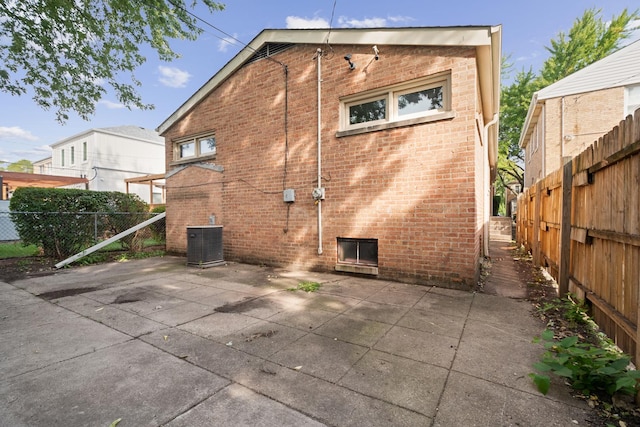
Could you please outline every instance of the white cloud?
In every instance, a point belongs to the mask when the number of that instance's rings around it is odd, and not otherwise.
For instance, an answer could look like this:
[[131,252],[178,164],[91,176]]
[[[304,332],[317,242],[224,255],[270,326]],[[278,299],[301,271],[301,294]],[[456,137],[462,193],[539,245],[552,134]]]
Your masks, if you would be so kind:
[[327,20],[318,17],[314,18],[306,18],[294,16],[286,16],[286,29],[300,29],[323,28],[329,28],[329,23]]
[[411,17],[407,16],[390,16],[389,15],[388,20],[394,23],[403,23],[415,21],[415,19]]
[[348,18],[342,15],[338,20],[339,25],[342,27],[368,28],[386,27],[387,18],[366,18],[362,20]]
[[158,66],[158,69],[160,74],[159,81],[164,85],[170,87],[176,88],[180,88],[185,87],[191,76],[188,72],[174,67]]
[[26,159],[33,158],[42,159],[51,156],[51,148],[45,145],[41,145],[43,146],[34,147],[30,149],[17,150],[13,150],[11,154],[20,158],[28,158]]
[[220,40],[218,44],[218,51],[223,52],[227,52],[229,48],[229,47],[237,45],[238,43],[236,40],[238,36],[236,32],[235,34],[234,32],[233,37],[226,37]]
[[12,127],[0,127],[0,138],[15,139],[21,139],[31,141],[35,141],[39,139],[38,137],[34,136],[31,132],[16,126]]
[[113,102],[108,100],[102,100],[98,101],[98,104],[103,105],[107,108],[110,109],[123,109],[127,107],[124,104],[120,103]]

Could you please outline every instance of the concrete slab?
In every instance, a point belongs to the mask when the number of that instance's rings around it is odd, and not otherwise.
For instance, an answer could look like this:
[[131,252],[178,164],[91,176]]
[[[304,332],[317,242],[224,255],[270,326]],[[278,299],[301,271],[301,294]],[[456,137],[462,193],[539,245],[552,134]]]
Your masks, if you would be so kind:
[[34,299],[32,294],[24,290],[16,288],[12,286],[7,284],[8,288],[2,290],[2,295],[1,300],[3,304],[0,306],[0,310],[9,310],[9,308],[13,308],[36,303],[41,302],[42,301],[38,299]]
[[289,345],[308,333],[297,329],[265,321],[259,321],[239,331],[224,336],[220,339],[234,348],[249,354],[257,356],[265,359]]
[[248,294],[243,292],[231,291],[214,292],[212,296],[204,296],[198,301],[199,303],[213,307],[221,307],[228,304],[233,304],[237,303],[244,302],[257,298],[255,295]]
[[[18,284],[28,292],[9,285],[0,285],[0,425],[108,425],[119,417],[122,425],[205,425],[212,416],[217,425],[254,425],[258,419],[268,424],[351,426],[430,425],[464,425],[573,425],[573,419],[584,425],[584,404],[570,397],[567,387],[555,380],[548,396],[539,395],[527,376],[542,350],[530,340],[545,327],[529,313],[530,303],[502,297],[333,274],[293,271],[232,263],[207,270],[186,267],[184,258],[169,257],[146,261],[70,269],[54,276],[32,278]],[[287,292],[304,279],[323,284],[317,293]],[[44,299],[30,294],[50,292]]]
[[240,314],[232,313],[215,313],[205,317],[179,326],[179,328],[197,335],[224,343],[224,337],[231,333],[239,331],[261,320]]
[[338,313],[342,313],[357,305],[361,300],[353,298],[326,294],[317,294],[307,294],[308,301],[306,305],[307,308],[324,310]]
[[403,426],[427,426],[431,424],[431,419],[425,416],[382,400],[373,398],[310,375],[274,364],[267,364],[259,368],[249,366],[243,371],[234,376],[234,381],[261,394],[280,402],[325,424],[335,426],[370,426],[374,427]]
[[469,312],[469,319],[488,323],[505,324],[523,321],[530,325],[533,321],[530,313],[533,308],[531,304],[524,300],[519,300],[484,294],[476,294],[474,299],[472,308]]
[[280,403],[252,391],[240,385],[235,384],[227,387],[166,425],[168,427],[188,427],[209,425],[234,427],[239,426],[252,427],[256,426],[273,427],[282,426],[319,427],[324,425]]
[[234,378],[237,374],[246,370],[248,366],[257,367],[263,366],[266,362],[262,359],[248,354],[229,346],[174,328],[154,332],[139,339],[150,344],[162,351],[175,356],[192,364],[229,379]]
[[[536,393],[536,387],[528,376],[533,370],[533,364],[539,361],[539,354],[544,351],[541,345],[532,344],[533,335],[521,335],[516,328],[506,324],[498,326],[493,324],[486,324],[469,322],[462,337],[452,369],[464,373],[516,389],[531,393]],[[532,351],[532,347],[537,347],[539,351]],[[481,353],[482,357],[478,357]]]
[[453,360],[458,343],[458,339],[447,336],[397,326],[393,326],[386,335],[379,340],[374,347],[375,349],[392,354],[402,356],[414,360],[431,364],[449,369]]
[[464,328],[466,320],[464,317],[447,315],[432,310],[416,309],[409,309],[405,315],[397,322],[397,325],[412,329],[451,337],[456,339],[460,337]]
[[52,301],[59,306],[105,325],[117,331],[124,333],[134,338],[165,327],[162,323],[156,322],[110,305],[106,305],[87,297],[83,295],[77,295]]
[[381,282],[370,280],[369,283],[363,282],[355,282],[349,281],[347,286],[345,286],[345,279],[339,281],[322,284],[317,293],[335,295],[358,299],[362,300],[366,299],[375,293],[385,288],[389,284],[386,282]]
[[52,322],[52,319],[60,319],[77,317],[74,313],[34,297],[29,294],[29,300],[21,300],[24,304],[6,304],[5,299],[8,292],[3,292],[0,307],[0,334],[5,333],[11,334],[19,329],[23,328],[27,325],[32,328]]
[[[266,319],[276,314],[286,310],[288,306],[291,306],[291,301],[292,297],[283,293],[271,294],[261,298],[254,297],[237,302],[230,302],[215,308],[215,311],[229,313],[241,313],[247,316],[254,317],[261,319]],[[294,306],[298,305],[294,302]]]
[[180,291],[175,293],[174,296],[187,301],[197,302],[200,303],[203,298],[207,298],[227,291],[224,289],[216,288],[212,286],[196,285],[194,283],[194,287],[187,290]]
[[366,301],[362,301],[344,313],[347,315],[363,319],[376,321],[391,324],[395,324],[409,311],[409,307]]
[[385,333],[391,328],[391,324],[373,321],[345,315],[340,315],[330,320],[313,332],[331,338],[336,338],[341,341],[367,347],[371,347],[376,344]]
[[292,369],[299,367],[299,371],[325,380],[333,383],[338,381],[368,350],[367,348],[341,341],[336,338],[331,338],[312,334],[308,334],[272,356],[270,360]]
[[429,417],[435,416],[437,406],[448,375],[448,370],[446,369],[381,352],[372,350],[356,363],[350,371],[340,380],[339,384],[357,392],[386,401],[407,409],[415,411]]
[[338,313],[321,310],[306,307],[302,307],[298,309],[291,309],[277,314],[269,318],[269,321],[305,331],[311,331],[316,329],[324,324],[328,321],[338,316]]
[[543,427],[553,426],[562,427],[577,425],[579,426],[592,425],[588,420],[588,411],[586,407],[580,408],[569,406],[547,398],[539,394],[528,393],[471,376],[452,371],[446,385],[437,414],[435,418],[434,426],[440,427],[459,426],[520,426]]
[[0,378],[10,378],[69,359],[93,352],[97,350],[130,340],[129,336],[79,316],[71,316],[63,314],[52,314],[50,322],[31,325],[27,322],[2,331],[0,335],[0,340],[4,343],[0,360]]
[[436,292],[430,292],[425,294],[412,308],[428,311],[431,311],[451,316],[467,317],[469,309],[473,300],[474,294],[462,291],[454,291],[446,295]]
[[229,381],[166,354],[142,342],[134,341],[114,346],[62,362],[51,368],[38,370],[0,383],[0,393],[6,398],[0,400],[0,411],[3,415],[3,424],[15,426],[107,426],[117,419],[123,419],[117,426],[157,426],[167,422],[208,398],[227,385]]
[[204,317],[213,313],[215,309],[212,307],[192,302],[186,302],[181,299],[181,303],[165,309],[160,309],[146,315],[146,317],[150,319],[168,326],[176,326],[182,324]]
[[[415,305],[426,293],[426,290],[418,291],[411,291],[407,292],[394,289],[385,288],[385,289],[367,298],[367,301],[395,305],[411,307]],[[406,290],[411,288],[402,288]]]

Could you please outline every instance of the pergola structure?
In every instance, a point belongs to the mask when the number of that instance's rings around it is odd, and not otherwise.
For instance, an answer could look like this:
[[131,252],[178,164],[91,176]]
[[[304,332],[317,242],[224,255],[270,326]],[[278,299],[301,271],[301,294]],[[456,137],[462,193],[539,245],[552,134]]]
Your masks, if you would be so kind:
[[129,189],[130,184],[141,184],[148,185],[149,189],[149,196],[150,204],[153,205],[153,190],[154,186],[162,189],[161,198],[161,203],[164,204],[166,199],[165,178],[165,174],[151,174],[143,176],[125,179],[126,187],[126,193],[129,194]]
[[36,187],[47,188],[68,186],[69,185],[84,184],[85,188],[88,188],[88,178],[82,178],[63,176],[38,174],[19,172],[0,171],[0,185],[2,189],[0,192],[0,200],[8,200],[9,191],[22,187]]

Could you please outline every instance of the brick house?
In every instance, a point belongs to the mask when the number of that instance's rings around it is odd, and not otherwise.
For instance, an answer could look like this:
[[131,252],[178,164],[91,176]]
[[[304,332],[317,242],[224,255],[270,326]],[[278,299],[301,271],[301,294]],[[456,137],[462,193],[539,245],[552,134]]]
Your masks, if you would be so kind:
[[640,41],[636,41],[606,57],[534,93],[522,131],[519,144],[525,152],[525,171],[524,186],[528,187],[563,165],[566,159],[570,159],[581,152],[599,138],[607,133],[628,115],[640,107],[640,74],[638,70],[640,62]]
[[264,30],[157,128],[166,141],[167,250],[185,254],[187,247],[186,226],[207,225],[211,216],[224,227],[224,255],[227,260],[328,271],[345,271],[423,284],[469,288],[479,277],[479,258],[487,251],[490,210],[490,185],[495,175],[500,84],[501,26],[463,27],[306,30]]

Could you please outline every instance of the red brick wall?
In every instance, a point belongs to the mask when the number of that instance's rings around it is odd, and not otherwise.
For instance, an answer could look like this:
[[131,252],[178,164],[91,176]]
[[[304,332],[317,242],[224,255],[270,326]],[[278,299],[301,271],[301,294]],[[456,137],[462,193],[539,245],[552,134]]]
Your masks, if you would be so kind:
[[[167,246],[170,251],[186,253],[186,225],[207,225],[209,215],[215,214],[218,223],[224,225],[224,252],[228,260],[333,271],[336,261],[336,238],[343,237],[379,239],[379,277],[450,286],[470,286],[477,278],[482,218],[478,179],[483,179],[478,159],[479,134],[476,122],[477,98],[475,49],[463,48],[380,46],[380,60],[375,62],[369,46],[333,46],[333,52],[322,58],[322,175],[327,199],[322,202],[323,254],[318,256],[317,207],[310,193],[317,184],[317,62],[313,58],[318,46],[300,45],[275,56],[288,67],[288,155],[285,187],[296,189],[296,203],[284,204],[282,195],[285,160],[285,79],[282,65],[264,59],[241,68],[167,132],[167,171],[174,170],[171,140],[206,131],[215,131],[218,153],[214,163],[225,168],[223,173],[190,167],[167,179]],[[445,71],[451,71],[453,119],[338,138],[340,97]],[[351,53],[357,68],[351,72],[342,56]]]

